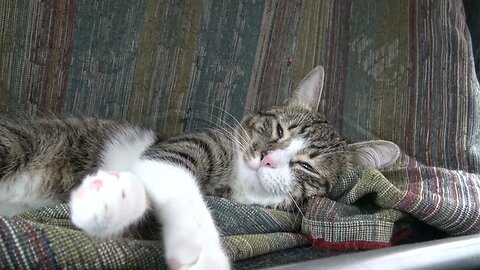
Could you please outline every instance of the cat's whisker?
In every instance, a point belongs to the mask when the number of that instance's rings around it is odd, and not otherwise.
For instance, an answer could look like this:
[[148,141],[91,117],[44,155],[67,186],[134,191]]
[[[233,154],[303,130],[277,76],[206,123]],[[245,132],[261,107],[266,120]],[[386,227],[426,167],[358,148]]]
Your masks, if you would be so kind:
[[[242,134],[240,133],[238,133],[237,129],[232,126],[224,120],[217,116],[212,114],[211,116],[218,120],[232,129],[232,130],[238,137],[240,139],[247,145],[251,145],[252,143],[252,141],[248,135],[244,129],[245,134],[247,134],[247,137],[242,136]],[[217,124],[218,127],[220,127],[220,125],[214,122],[211,123],[216,124]],[[243,129],[243,128],[241,125],[240,127]]]
[[[227,145],[223,145],[223,147],[224,147],[232,151],[233,152],[237,152],[235,151],[239,150],[231,146]],[[200,128],[195,128],[190,131],[204,131]],[[227,136],[229,135],[227,134],[226,134]],[[237,145],[239,144],[234,144]]]
[[[228,145],[224,145],[222,146],[228,149],[233,151],[234,152],[238,150],[238,149],[235,148],[231,146]],[[203,129],[199,128],[195,128],[190,131],[203,131]],[[240,147],[243,147],[237,143],[234,144],[237,145],[242,149],[240,150],[244,150],[245,149]],[[229,134],[228,133],[224,133],[227,137],[231,138]],[[219,131],[223,133],[222,129],[221,131],[220,129]]]
[[[248,140],[240,134],[237,133],[235,128],[219,117],[212,114],[211,116],[218,120],[232,129],[232,131],[236,133],[241,140],[242,138],[242,141],[248,145],[248,144],[252,144],[251,139],[250,141]],[[220,125],[216,123],[212,122],[212,123],[217,124],[217,127],[221,128],[221,125]],[[242,128],[243,130],[243,127]],[[249,137],[248,138],[249,140]]]
[[[227,133],[224,133],[225,135],[231,139],[232,139],[232,140],[238,148],[244,152],[247,152],[247,147],[243,145],[243,144],[238,141],[238,139],[231,135]],[[232,147],[229,148],[235,151],[237,150],[236,148]]]
[[[197,119],[205,121],[213,125],[221,132],[235,143],[244,151],[246,151],[247,147],[241,143],[238,139],[227,131],[224,127],[217,123],[213,121],[208,120],[203,118],[199,118]],[[199,130],[201,130],[200,128]]]
[[304,219],[305,217],[305,216],[302,211],[301,209],[291,194],[291,192],[287,190],[286,191],[286,192],[292,200],[292,201],[295,205],[297,209],[298,209],[300,214],[301,214]]
[[[236,135],[240,138],[248,145],[253,145],[253,142],[247,133],[246,137],[244,136],[235,129],[235,131],[234,129]],[[243,130],[243,127],[242,128]]]
[[[210,103],[198,102],[194,102],[196,103],[215,108],[219,110],[227,115],[236,122],[238,126],[243,132],[246,137],[243,137],[240,133],[239,136],[240,136],[244,139],[246,139],[246,143],[252,143],[251,139],[248,133],[241,124],[236,117],[223,108]],[[226,124],[228,123],[219,117],[216,118]]]
[[[213,125],[217,128],[223,131],[226,131],[225,135],[226,134],[231,135],[225,127],[214,121],[204,118],[196,118],[207,122]],[[230,125],[225,121],[217,116],[210,114],[210,117],[212,117],[224,124],[228,126],[233,132],[235,131],[234,127],[233,127]],[[248,142],[244,140],[246,144]],[[244,139],[243,137],[240,138]],[[238,141],[237,139],[236,141]]]
[[[237,136],[232,137],[228,132],[228,131],[224,133],[231,139],[236,142],[243,151],[246,152],[248,148],[248,145],[252,145],[253,143],[250,137],[238,120],[232,115],[223,109],[215,105],[201,102],[195,102],[192,104],[201,104],[205,106],[218,109],[224,112],[240,125],[239,130],[243,131],[244,135],[226,121],[212,113],[213,112],[208,112],[208,116],[217,120],[217,122],[211,119],[195,117],[191,119],[199,119],[204,121],[210,124],[223,131],[226,128],[220,124],[227,125]],[[243,142],[241,144],[240,140]],[[222,124],[216,123],[218,122]]]
[[218,127],[220,132],[230,139],[235,143],[235,145],[239,147],[243,152],[247,152],[248,146],[244,144],[245,142],[240,141],[236,136],[229,133],[228,130],[223,129],[220,127]]
[[[231,114],[226,110],[217,106],[213,105],[214,106],[216,107],[227,114],[229,116],[237,123],[239,128],[243,131],[246,136],[246,140],[247,139],[251,141],[247,141],[247,142],[252,143],[252,142],[249,136],[248,133],[237,119]],[[239,136],[241,136],[240,133]]]

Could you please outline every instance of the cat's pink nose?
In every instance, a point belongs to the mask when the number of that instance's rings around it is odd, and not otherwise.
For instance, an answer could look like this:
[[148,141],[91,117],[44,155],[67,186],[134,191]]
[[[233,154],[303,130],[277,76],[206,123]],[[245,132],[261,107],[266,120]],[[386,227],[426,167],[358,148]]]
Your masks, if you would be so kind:
[[273,156],[266,154],[268,155],[262,155],[262,158],[260,164],[261,167],[270,167],[275,168],[277,164],[277,162],[271,157]]

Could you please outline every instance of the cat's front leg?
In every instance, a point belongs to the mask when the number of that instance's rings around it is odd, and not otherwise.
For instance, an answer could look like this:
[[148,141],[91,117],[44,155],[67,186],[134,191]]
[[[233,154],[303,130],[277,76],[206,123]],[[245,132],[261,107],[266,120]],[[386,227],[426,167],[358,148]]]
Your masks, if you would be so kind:
[[133,171],[143,182],[145,189],[151,200],[153,209],[163,224],[163,235],[167,261],[171,269],[230,269],[228,258],[221,247],[219,234],[216,228],[212,217],[204,201],[201,193],[193,175],[187,170],[177,165],[173,165],[162,161],[148,160],[140,160],[134,167]]

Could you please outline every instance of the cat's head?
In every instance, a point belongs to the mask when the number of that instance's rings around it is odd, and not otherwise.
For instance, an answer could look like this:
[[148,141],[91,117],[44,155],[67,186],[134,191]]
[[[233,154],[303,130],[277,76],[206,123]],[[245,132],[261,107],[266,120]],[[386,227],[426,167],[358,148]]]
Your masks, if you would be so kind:
[[322,195],[328,192],[334,182],[346,171],[350,168],[357,165],[365,165],[377,168],[382,168],[392,164],[398,157],[400,152],[398,146],[391,142],[379,140],[349,144],[330,126],[322,115],[318,113],[318,106],[324,81],[324,72],[322,67],[317,67],[308,74],[299,85],[292,96],[284,105],[271,108],[245,117],[236,131],[239,144],[237,156],[237,181],[233,191],[233,198],[242,202],[284,208],[293,206],[293,199],[298,203],[313,195]]

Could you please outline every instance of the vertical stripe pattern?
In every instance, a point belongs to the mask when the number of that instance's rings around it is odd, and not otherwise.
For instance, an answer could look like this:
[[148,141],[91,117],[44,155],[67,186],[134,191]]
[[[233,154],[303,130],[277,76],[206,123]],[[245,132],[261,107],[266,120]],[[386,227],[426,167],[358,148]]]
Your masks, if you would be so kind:
[[93,115],[105,118],[124,119],[156,130],[167,136],[187,131],[233,123],[247,113],[283,102],[303,76],[316,65],[324,65],[326,72],[325,86],[319,110],[351,141],[380,138],[395,141],[406,152],[398,165],[414,166],[421,164],[476,172],[480,170],[479,151],[480,134],[479,121],[478,81],[475,75],[470,37],[462,4],[455,0],[387,1],[360,0],[356,1],[273,0],[263,1],[206,1],[190,0],[180,4],[169,1],[76,1],[17,1],[1,3],[2,29],[0,40],[0,111],[8,115]]

